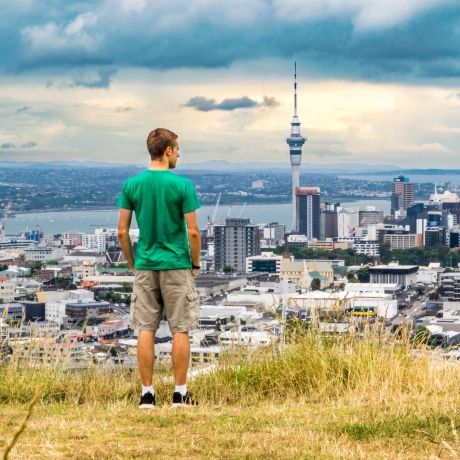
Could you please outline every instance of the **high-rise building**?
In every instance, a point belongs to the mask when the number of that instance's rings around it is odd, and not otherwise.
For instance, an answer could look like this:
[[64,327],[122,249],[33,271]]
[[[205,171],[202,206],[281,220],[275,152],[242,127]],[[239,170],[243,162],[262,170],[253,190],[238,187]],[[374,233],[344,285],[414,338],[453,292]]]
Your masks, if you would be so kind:
[[373,206],[367,206],[365,211],[361,210],[359,212],[359,226],[362,227],[368,225],[382,224],[384,221],[384,212],[378,210]]
[[269,246],[271,245],[274,246],[282,244],[286,230],[286,226],[277,222],[271,222],[263,227],[263,240],[265,240],[265,244]]
[[356,208],[351,208],[347,209],[340,209],[337,216],[338,232],[338,238],[344,238],[351,237],[356,235],[356,231],[359,225],[359,210]]
[[296,210],[297,214],[296,219],[296,228],[298,229],[298,233],[305,235],[307,240],[320,239],[320,224],[321,220],[320,201],[320,189],[317,187],[297,187],[295,191],[296,203]]
[[290,159],[292,171],[292,214],[291,229],[294,233],[300,231],[296,225],[297,220],[296,199],[295,191],[300,185],[300,168],[302,151],[302,147],[306,140],[300,133],[300,122],[297,113],[297,92],[296,69],[296,64],[295,62],[294,85],[294,113],[291,125],[291,131],[290,135],[286,140],[287,143],[290,149]]
[[324,240],[327,238],[336,238],[338,235],[338,226],[337,213],[340,207],[340,203],[335,203],[331,204],[326,202],[321,210],[321,228],[320,232],[321,236],[320,240]]
[[215,271],[223,271],[225,265],[230,265],[234,271],[245,272],[245,267],[246,257],[252,256],[260,254],[260,247],[259,230],[258,226],[250,223],[250,219],[246,218],[227,218],[224,224],[218,224],[214,225],[214,267]]
[[392,186],[391,205],[391,214],[394,215],[397,213],[405,212],[409,206],[414,200],[414,184],[410,182],[408,177],[401,175],[394,179]]

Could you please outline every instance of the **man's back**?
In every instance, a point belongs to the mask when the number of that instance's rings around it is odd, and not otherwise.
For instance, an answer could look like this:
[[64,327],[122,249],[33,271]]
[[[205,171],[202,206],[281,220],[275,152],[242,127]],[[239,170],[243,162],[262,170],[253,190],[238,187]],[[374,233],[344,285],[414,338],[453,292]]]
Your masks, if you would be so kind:
[[190,253],[188,243],[184,214],[194,211],[200,206],[192,184],[190,180],[173,174],[169,170],[149,169],[127,180],[124,185],[117,204],[122,208],[134,210],[139,229],[139,239],[136,253],[135,266],[137,270],[170,270],[191,268]]

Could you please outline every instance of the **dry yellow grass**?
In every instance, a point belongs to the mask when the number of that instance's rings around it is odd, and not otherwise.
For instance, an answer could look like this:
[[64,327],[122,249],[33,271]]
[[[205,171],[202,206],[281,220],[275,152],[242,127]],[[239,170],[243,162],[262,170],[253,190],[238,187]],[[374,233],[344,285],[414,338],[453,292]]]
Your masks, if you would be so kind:
[[[303,400],[290,400],[279,404],[267,403],[249,407],[227,406],[204,406],[182,410],[173,409],[164,405],[149,413],[141,412],[132,404],[118,403],[74,406],[66,404],[39,405],[25,433],[11,454],[10,459],[80,459],[218,458],[335,459],[425,459],[433,458],[454,459],[460,455],[460,445],[452,429],[452,421],[458,428],[460,419],[457,411],[459,396],[447,398],[432,397],[423,401],[407,399],[386,403],[339,401],[332,403],[313,403]],[[23,415],[26,406],[0,406],[0,444],[5,444],[7,435],[12,432]]]
[[155,382],[159,405],[153,413],[142,413],[137,408],[139,385],[137,374],[124,371],[109,373],[93,368],[77,375],[58,370],[40,370],[5,366],[0,371],[0,448],[5,448],[23,418],[36,385],[42,385],[42,397],[25,431],[10,455],[10,459],[81,459],[223,458],[382,459],[460,459],[460,443],[458,437],[460,426],[460,366],[433,360],[429,355],[415,358],[409,346],[396,340],[383,340],[379,334],[370,334],[362,340],[356,337],[326,337],[314,331],[298,331],[282,351],[276,346],[260,350],[249,359],[245,353],[225,356],[216,371],[192,380],[191,389],[201,402],[199,407],[177,412],[168,406],[172,387],[163,377],[157,376]]

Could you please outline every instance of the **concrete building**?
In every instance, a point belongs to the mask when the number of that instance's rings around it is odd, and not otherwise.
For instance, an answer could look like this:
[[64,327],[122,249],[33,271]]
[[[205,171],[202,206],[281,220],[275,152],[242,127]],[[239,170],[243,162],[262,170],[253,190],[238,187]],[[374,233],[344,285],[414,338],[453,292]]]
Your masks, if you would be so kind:
[[287,237],[287,241],[289,249],[294,248],[303,248],[308,246],[308,240],[306,235],[299,235],[291,234]]
[[15,284],[12,283],[8,277],[0,277],[0,303],[8,303],[13,302],[15,297],[14,293],[15,289]]
[[338,238],[338,226],[337,213],[340,208],[340,203],[333,203],[333,204],[326,202],[321,210],[321,220],[320,239],[325,240],[331,238]]
[[309,289],[313,279],[319,279],[321,283],[321,288],[327,287],[334,282],[334,274],[331,263],[323,261],[309,260],[297,260],[284,258],[281,263],[279,276],[280,280],[286,280],[296,285],[298,289]]
[[281,244],[283,244],[284,236],[286,232],[286,226],[277,222],[273,222],[264,226],[262,231],[263,245],[267,247],[274,246]]
[[106,235],[103,233],[98,234],[83,234],[82,240],[82,244],[85,248],[93,250],[100,254],[106,251],[107,247]]
[[227,218],[224,224],[214,225],[214,267],[216,272],[223,271],[225,265],[231,266],[234,271],[239,272],[244,272],[246,267],[246,257],[254,256],[260,254],[260,242],[258,226],[250,223],[250,219],[244,218]]
[[337,218],[338,231],[337,235],[339,240],[342,238],[352,237],[356,235],[356,230],[359,225],[359,210],[355,208],[348,209],[341,209],[338,211]]
[[320,204],[320,189],[317,187],[297,187],[295,191],[296,201],[296,226],[298,233],[306,236],[308,241],[320,238],[321,215]]
[[87,261],[83,263],[72,267],[72,275],[73,279],[75,282],[79,282],[83,279],[92,276],[96,275],[96,268],[94,263]]
[[313,240],[308,242],[308,248],[313,249],[324,251],[331,251],[335,249],[342,249],[346,250],[352,248],[353,243],[346,241],[335,241],[330,238],[325,240]]
[[437,283],[439,275],[444,272],[444,268],[438,263],[431,263],[426,267],[421,265],[417,273],[416,282],[429,285],[433,285]]
[[380,248],[379,244],[377,240],[371,240],[355,238],[351,237],[352,238],[343,238],[338,241],[349,242],[352,244],[352,249],[356,251],[357,254],[362,254],[367,255],[371,257],[375,257],[379,256],[380,252]]
[[64,256],[64,262],[69,263],[73,265],[79,265],[85,263],[102,264],[106,261],[106,257],[93,250],[90,250],[80,246],[76,248],[69,254]]
[[0,305],[0,315],[7,323],[12,324],[19,324],[23,322],[25,317],[25,308],[23,304],[17,303],[5,303]]
[[84,289],[87,289],[96,286],[117,286],[121,287],[125,284],[130,284],[131,286],[134,282],[135,276],[121,276],[99,275],[95,275],[93,276],[88,276],[82,280],[81,285]]
[[414,200],[414,184],[409,181],[409,178],[400,175],[394,179],[392,186],[391,203],[391,214],[398,217],[405,216],[407,210],[409,206]]
[[256,272],[279,273],[281,264],[283,257],[279,255],[276,255],[272,252],[263,252],[261,255],[248,257],[246,259],[246,273]]
[[368,316],[376,316],[388,319],[397,315],[397,300],[392,295],[385,293],[385,288],[378,288],[366,289],[366,292],[360,293],[356,292],[354,286],[348,290],[347,284],[344,291],[330,293],[321,291],[312,291],[301,294],[293,294],[289,296],[289,305],[294,306],[313,318],[319,318],[323,315],[336,317],[341,315],[348,314],[352,317],[355,309],[360,315],[362,311],[370,314]]
[[370,281],[372,283],[387,284],[397,284],[408,287],[416,283],[419,266],[401,265],[397,263],[391,263],[387,265],[380,265],[369,267]]
[[391,250],[398,249],[409,249],[423,246],[422,245],[421,239],[418,234],[408,233],[406,230],[401,232],[389,232],[384,233],[383,238],[383,243],[389,245]]
[[452,302],[456,302],[460,301],[460,271],[452,271],[454,272],[440,273],[439,276],[439,282],[442,293],[442,297],[447,300]]
[[53,260],[57,260],[62,259],[65,255],[65,250],[61,248],[49,247],[44,247],[36,246],[36,247],[25,249],[25,257],[26,261],[35,262],[47,262]]
[[383,224],[384,220],[384,212],[378,210],[373,206],[369,206],[364,210],[359,210],[359,226],[361,227],[369,225]]

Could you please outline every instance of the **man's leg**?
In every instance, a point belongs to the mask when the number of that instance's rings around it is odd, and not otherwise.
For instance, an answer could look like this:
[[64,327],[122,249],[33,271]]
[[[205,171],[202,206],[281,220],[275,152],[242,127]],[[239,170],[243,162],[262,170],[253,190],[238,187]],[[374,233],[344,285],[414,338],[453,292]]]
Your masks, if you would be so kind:
[[177,332],[173,334],[172,361],[174,371],[175,383],[176,386],[181,386],[186,384],[187,373],[189,365],[190,357],[190,348],[189,337],[188,332]]
[[153,369],[154,361],[154,342],[155,332],[148,330],[139,331],[137,351],[138,365],[143,386],[148,387],[152,386]]

